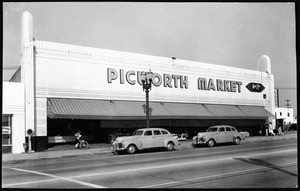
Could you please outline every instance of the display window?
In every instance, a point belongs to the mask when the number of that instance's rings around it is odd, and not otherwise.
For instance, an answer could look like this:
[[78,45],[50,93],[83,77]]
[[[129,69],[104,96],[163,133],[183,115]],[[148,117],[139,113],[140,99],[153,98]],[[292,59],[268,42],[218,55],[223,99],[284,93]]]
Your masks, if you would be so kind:
[[12,138],[11,129],[12,125],[11,124],[12,115],[2,115],[2,146],[11,146],[11,136]]

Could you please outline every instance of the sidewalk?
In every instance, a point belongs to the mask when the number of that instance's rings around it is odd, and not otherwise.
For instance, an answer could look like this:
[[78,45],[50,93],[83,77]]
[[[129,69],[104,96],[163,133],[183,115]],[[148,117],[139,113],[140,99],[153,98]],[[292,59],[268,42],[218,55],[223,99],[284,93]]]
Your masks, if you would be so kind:
[[[36,152],[32,153],[12,154],[2,154],[2,163],[18,163],[22,162],[29,161],[58,158],[74,156],[85,155],[90,155],[110,153],[111,152],[110,148],[111,144],[100,143],[90,144],[91,148],[86,150],[79,150],[74,148],[74,145],[70,144],[64,145],[57,145],[44,151]],[[297,131],[285,131],[283,136],[255,136],[247,138],[242,142],[254,142],[269,141],[273,141],[287,139],[297,139]],[[190,149],[192,148],[190,139],[184,141],[180,141],[180,146],[177,147],[177,149]]]

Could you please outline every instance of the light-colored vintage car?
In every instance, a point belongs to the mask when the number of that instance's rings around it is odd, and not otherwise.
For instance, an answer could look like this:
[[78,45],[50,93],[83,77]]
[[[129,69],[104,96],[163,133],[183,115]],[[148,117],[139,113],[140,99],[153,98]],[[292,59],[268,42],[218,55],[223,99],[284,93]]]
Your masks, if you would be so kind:
[[174,147],[179,145],[178,139],[174,137],[173,136],[170,132],[165,129],[159,128],[142,128],[144,129],[139,129],[134,132],[132,137],[130,136],[118,137],[112,144],[111,150],[116,154],[121,151],[125,151],[130,154],[132,154],[139,150],[143,150],[146,149],[163,147],[170,151],[174,150]]
[[237,131],[233,126],[227,125],[219,125],[217,126],[213,126],[208,128],[206,132],[200,132],[195,136],[193,137],[192,142],[192,146],[195,147],[205,144],[210,147],[212,147],[216,144],[221,143],[230,143],[240,144],[241,140],[245,140],[245,136]]

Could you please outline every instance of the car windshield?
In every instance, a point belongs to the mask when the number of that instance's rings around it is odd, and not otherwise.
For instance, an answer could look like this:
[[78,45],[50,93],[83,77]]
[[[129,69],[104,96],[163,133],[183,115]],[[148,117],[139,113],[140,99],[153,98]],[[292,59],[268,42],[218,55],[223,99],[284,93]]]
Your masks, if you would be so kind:
[[211,127],[207,129],[207,132],[213,132],[218,130],[218,128],[216,127]]
[[142,130],[138,130],[134,132],[133,135],[134,136],[141,136],[143,132]]

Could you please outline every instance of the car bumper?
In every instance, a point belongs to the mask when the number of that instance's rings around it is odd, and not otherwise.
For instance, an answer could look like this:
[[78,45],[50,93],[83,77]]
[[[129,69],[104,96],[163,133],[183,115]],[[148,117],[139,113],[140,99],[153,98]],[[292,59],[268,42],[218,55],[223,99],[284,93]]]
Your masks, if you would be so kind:
[[207,143],[207,141],[197,140],[193,140],[191,144],[192,146],[195,145],[203,145]]
[[113,143],[111,149],[113,152],[116,151],[124,151],[125,149],[122,145],[121,143]]
[[116,151],[121,151],[125,150],[125,148],[111,147],[111,150]]

